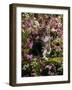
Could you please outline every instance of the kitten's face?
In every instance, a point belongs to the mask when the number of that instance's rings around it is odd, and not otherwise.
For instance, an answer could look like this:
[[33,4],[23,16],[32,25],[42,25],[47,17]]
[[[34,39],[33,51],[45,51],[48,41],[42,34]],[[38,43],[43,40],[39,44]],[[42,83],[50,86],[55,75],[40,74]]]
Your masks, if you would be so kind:
[[49,41],[50,40],[50,36],[44,36],[46,37],[42,37],[42,41],[45,43]]

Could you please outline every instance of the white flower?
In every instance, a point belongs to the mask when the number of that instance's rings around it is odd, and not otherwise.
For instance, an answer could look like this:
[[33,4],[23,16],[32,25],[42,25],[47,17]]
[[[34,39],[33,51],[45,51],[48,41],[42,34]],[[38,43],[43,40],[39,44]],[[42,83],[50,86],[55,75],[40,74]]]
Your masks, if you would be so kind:
[[27,64],[23,66],[23,70],[26,70],[29,66],[29,64]]
[[38,59],[36,58],[32,59],[35,61]]

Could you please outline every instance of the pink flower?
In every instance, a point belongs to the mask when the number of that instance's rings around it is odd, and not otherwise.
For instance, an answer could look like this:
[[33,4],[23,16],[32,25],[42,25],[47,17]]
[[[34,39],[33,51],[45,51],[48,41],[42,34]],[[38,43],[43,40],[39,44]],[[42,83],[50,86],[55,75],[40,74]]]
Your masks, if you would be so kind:
[[53,28],[52,27],[51,31],[55,31],[54,32],[58,30]]
[[27,44],[29,48],[32,48],[33,44],[33,42],[29,37],[27,40]]
[[28,57],[26,58],[31,60],[33,56],[32,54],[30,55],[25,56]]
[[25,22],[26,27],[31,27],[32,25],[31,21],[29,20]]
[[29,44],[29,48],[32,48],[33,44],[32,40]]

